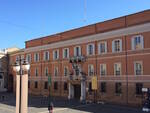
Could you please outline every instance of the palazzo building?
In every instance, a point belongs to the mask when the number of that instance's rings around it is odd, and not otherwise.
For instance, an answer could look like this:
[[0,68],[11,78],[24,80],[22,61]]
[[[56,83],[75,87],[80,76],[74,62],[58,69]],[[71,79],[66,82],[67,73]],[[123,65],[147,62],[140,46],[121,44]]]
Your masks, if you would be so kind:
[[[39,38],[27,41],[26,42],[26,47],[19,51],[10,54],[10,60],[12,64],[20,57],[27,59],[31,66],[29,73],[29,94],[36,95],[49,95],[48,84],[48,76],[51,76],[52,80],[51,91],[52,96],[59,96],[64,97],[70,99],[76,98],[82,100],[93,100],[94,98],[98,101],[102,101],[106,102],[123,104],[134,105],[140,105],[142,100],[142,87],[150,88],[150,10],[145,11],[141,12],[106,21],[71,30],[49,36]],[[97,77],[98,88],[95,95],[92,89],[92,85],[91,80],[93,76]],[[10,74],[12,74],[14,78],[13,87],[15,92],[15,74],[12,70],[11,64],[10,67]]]

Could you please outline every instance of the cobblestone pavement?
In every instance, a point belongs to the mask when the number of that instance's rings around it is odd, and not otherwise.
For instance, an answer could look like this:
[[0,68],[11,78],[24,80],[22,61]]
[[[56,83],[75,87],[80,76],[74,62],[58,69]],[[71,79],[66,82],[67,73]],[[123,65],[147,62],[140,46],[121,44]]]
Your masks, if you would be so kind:
[[[141,111],[141,108],[135,108],[122,106],[106,104],[81,104],[79,101],[75,100],[69,101],[65,99],[59,98],[54,98],[50,100],[52,100],[54,104],[54,113],[145,113]],[[45,97],[45,98],[38,96],[29,96],[29,104],[28,113],[49,113],[47,109],[48,102],[48,98]],[[15,113],[15,96],[12,94],[4,93],[0,93],[0,109],[0,113]],[[3,96],[5,96],[5,98],[1,98]]]

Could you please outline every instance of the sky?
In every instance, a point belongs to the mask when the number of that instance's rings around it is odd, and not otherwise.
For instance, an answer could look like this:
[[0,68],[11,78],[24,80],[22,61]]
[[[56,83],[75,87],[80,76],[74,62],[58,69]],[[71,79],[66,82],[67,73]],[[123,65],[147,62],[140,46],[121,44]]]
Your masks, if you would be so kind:
[[24,48],[25,46],[25,41],[49,35],[80,27],[95,23],[100,22],[111,19],[130,14],[138,12],[145,10],[150,9],[150,0],[0,0],[0,49],[8,48],[11,47],[15,47]]

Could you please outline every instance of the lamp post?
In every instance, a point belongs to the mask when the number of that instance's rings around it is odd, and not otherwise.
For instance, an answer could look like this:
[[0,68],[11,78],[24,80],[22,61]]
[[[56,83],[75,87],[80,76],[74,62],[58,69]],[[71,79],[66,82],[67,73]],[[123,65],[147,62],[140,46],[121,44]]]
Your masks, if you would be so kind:
[[30,65],[26,60],[21,58],[21,55],[18,60],[15,63],[13,67],[13,69],[16,73],[16,113],[27,113],[27,103],[28,99],[27,94],[28,96],[28,70],[30,69]]

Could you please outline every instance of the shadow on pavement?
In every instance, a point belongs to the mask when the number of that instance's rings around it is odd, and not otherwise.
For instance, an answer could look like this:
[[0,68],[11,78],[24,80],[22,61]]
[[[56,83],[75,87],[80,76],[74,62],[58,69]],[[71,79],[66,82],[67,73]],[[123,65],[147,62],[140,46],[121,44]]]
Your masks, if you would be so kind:
[[[96,113],[145,113],[143,112],[142,112],[140,108],[134,108],[122,106],[117,105],[105,104],[83,104],[79,102],[81,101],[77,100],[68,100],[63,98],[57,97],[51,97],[50,101],[52,101],[54,105],[55,108],[67,108],[81,111],[85,112]],[[48,108],[49,99],[48,97],[36,96],[31,96],[29,95],[28,101],[28,105],[29,107],[42,108]],[[15,108],[15,95],[12,93],[0,93],[0,102],[1,104],[5,104],[10,106],[14,106]],[[59,112],[61,113],[61,111]]]

